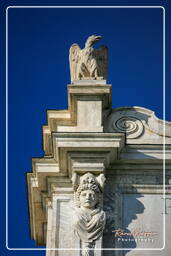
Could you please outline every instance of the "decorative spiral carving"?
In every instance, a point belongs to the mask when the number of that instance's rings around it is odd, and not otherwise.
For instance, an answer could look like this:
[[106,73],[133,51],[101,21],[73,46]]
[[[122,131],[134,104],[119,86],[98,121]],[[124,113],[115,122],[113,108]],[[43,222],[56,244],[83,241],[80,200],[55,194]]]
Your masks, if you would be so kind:
[[143,130],[143,126],[142,122],[138,119],[134,117],[128,116],[122,116],[120,119],[116,120],[113,122],[113,126],[114,130],[118,131],[119,132],[125,132],[128,139],[129,138],[136,138],[140,136],[142,134]]

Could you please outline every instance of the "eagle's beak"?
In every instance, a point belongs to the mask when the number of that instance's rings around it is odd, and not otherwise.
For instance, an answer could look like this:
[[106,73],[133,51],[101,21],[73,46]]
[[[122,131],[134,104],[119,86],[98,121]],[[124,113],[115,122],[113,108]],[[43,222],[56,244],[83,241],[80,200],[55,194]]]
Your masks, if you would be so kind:
[[96,36],[95,39],[95,41],[99,41],[102,37],[103,36]]

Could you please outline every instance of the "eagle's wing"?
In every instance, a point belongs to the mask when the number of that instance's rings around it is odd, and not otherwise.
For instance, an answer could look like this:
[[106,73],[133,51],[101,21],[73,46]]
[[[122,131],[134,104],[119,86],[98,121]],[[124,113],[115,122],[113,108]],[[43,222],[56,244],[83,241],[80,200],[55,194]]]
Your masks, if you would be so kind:
[[74,44],[70,47],[69,54],[70,70],[71,77],[71,81],[77,80],[78,78],[78,74],[77,76],[78,70],[78,63],[81,57],[81,50],[78,44]]
[[105,78],[107,77],[107,73],[108,59],[108,50],[107,46],[102,45],[100,48],[95,50],[96,52],[96,58],[98,67],[100,72],[100,76],[104,77]]

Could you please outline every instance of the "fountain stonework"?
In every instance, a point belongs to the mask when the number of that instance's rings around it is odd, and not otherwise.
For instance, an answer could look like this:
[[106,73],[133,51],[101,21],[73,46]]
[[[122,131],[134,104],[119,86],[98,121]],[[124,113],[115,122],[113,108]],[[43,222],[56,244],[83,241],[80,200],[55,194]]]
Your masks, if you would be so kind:
[[[170,256],[171,248],[169,241],[171,234],[171,123],[158,119],[152,111],[141,107],[124,107],[111,109],[111,85],[106,83],[107,73],[108,50],[106,46],[102,46],[98,49],[94,49],[93,45],[102,38],[94,35],[88,38],[82,50],[76,43],[71,46],[69,55],[71,76],[71,82],[68,86],[68,94],[69,110],[47,110],[48,124],[43,129],[43,147],[45,154],[43,158],[32,158],[32,172],[27,173],[31,237],[37,244],[46,246],[46,256],[142,256]],[[165,182],[165,189],[166,195],[163,194],[163,182]],[[163,174],[165,169],[165,181]]]

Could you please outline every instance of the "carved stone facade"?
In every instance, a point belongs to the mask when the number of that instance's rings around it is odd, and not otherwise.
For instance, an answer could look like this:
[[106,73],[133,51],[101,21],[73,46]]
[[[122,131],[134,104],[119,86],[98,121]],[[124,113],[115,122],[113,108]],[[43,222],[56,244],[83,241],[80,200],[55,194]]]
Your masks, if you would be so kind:
[[[43,146],[45,154],[44,158],[33,158],[33,171],[27,174],[30,216],[31,238],[37,241],[37,245],[45,245],[47,249],[46,256],[83,256],[87,255],[100,256],[135,256],[139,255],[148,256],[170,256],[171,247],[169,241],[171,225],[171,123],[158,120],[152,111],[139,107],[125,107],[111,110],[111,85],[106,84],[105,80],[93,79],[73,80],[72,84],[68,85],[68,93],[69,109],[48,111],[47,114],[48,124],[43,127]],[[166,198],[163,187],[165,183]],[[165,227],[165,218],[168,223]],[[166,243],[165,249],[161,250]],[[165,147],[162,145],[165,140]],[[165,134],[163,128],[165,125]]]

